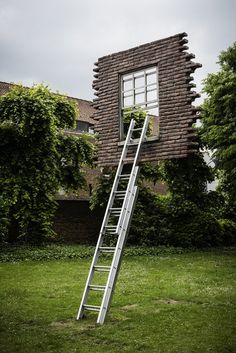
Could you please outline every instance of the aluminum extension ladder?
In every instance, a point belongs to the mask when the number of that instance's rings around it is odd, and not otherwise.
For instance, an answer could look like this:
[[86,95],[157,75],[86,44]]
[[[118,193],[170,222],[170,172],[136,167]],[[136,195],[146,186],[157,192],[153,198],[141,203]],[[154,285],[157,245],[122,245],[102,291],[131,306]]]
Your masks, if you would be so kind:
[[[97,324],[103,324],[107,313],[119,270],[123,251],[126,242],[133,211],[134,211],[138,188],[136,184],[139,167],[138,164],[138,159],[142,143],[145,140],[149,122],[149,118],[147,115],[142,128],[135,128],[135,120],[131,120],[129,128],[115,177],[107,206],[93,258],[77,316],[77,320],[82,319],[86,310],[99,312],[97,320]],[[101,305],[92,305],[88,304],[89,294],[91,290],[102,291],[103,293]],[[107,272],[106,285],[100,285],[92,284],[95,272]],[[102,253],[112,253],[113,255],[111,266],[106,266],[98,265],[99,258]],[[116,239],[116,246],[104,246],[107,235]],[[136,150],[133,158],[127,158],[127,154],[130,146],[135,146]],[[138,138],[132,138],[133,134],[138,130],[140,134]],[[128,164],[131,170],[125,173],[125,169]],[[119,190],[122,183],[123,185],[123,190]]]

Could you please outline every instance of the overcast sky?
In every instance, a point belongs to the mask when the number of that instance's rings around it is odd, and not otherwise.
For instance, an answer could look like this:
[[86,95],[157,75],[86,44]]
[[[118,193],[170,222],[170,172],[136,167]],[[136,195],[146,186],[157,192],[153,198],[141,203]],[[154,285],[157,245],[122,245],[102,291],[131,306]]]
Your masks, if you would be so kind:
[[218,69],[216,63],[219,52],[232,44],[236,39],[236,0],[115,0],[0,0],[0,81],[15,82],[20,82],[26,85],[43,81],[53,89],[75,97],[89,99],[93,98],[92,82],[93,78],[93,64],[98,57],[183,32],[188,32],[189,51],[196,55],[195,61],[202,63],[203,68],[196,71],[195,80],[199,91],[201,87],[201,81],[208,72],[214,72]]

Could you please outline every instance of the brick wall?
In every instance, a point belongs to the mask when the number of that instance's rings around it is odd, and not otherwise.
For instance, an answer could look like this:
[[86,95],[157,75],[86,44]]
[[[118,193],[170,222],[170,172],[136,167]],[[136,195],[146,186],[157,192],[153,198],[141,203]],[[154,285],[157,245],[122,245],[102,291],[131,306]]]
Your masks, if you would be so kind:
[[160,135],[158,141],[147,142],[143,145],[140,161],[154,161],[164,159],[178,158],[185,157],[190,153],[195,152],[198,146],[195,140],[195,135],[192,128],[192,124],[196,119],[196,108],[192,106],[192,101],[199,95],[191,90],[195,85],[190,82],[194,79],[191,75],[201,65],[190,60],[195,56],[186,52],[187,46],[186,33],[182,33],[173,36],[124,51],[102,57],[95,63],[93,88],[97,97],[94,101],[93,105],[95,109],[94,118],[96,120],[95,131],[99,133],[98,152],[98,164],[102,166],[117,165],[121,152],[122,146],[118,145],[120,137],[119,98],[119,80],[121,75],[127,72],[135,71],[150,66],[157,65],[159,74],[159,101]]
[[102,172],[101,172],[100,168],[93,168],[86,166],[84,166],[82,170],[83,171],[83,175],[86,181],[86,185],[75,192],[76,191],[70,192],[66,192],[62,190],[56,195],[56,199],[59,200],[65,200],[69,199],[80,200],[89,200],[91,196],[92,192],[98,181],[98,179]]
[[79,200],[58,200],[59,206],[55,216],[54,228],[59,238],[63,238],[66,242],[70,242],[84,244],[95,244],[97,241],[103,217],[104,211],[99,210],[95,211],[91,211],[89,207],[89,201]]

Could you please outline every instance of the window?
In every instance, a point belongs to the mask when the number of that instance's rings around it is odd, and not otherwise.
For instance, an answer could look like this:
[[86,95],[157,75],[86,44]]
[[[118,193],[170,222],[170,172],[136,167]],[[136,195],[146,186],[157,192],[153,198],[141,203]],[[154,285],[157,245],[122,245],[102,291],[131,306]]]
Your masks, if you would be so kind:
[[80,132],[89,132],[89,123],[82,121],[78,120],[77,123],[76,130]]
[[94,134],[94,130],[93,126],[89,126],[89,131],[87,131],[91,134]]
[[[140,108],[146,111],[149,115],[151,119],[150,126],[151,124],[151,136],[158,136],[159,128],[158,118],[159,112],[158,82],[158,73],[157,66],[154,67],[151,67],[141,70],[130,73],[125,74],[121,76],[121,117],[122,121],[127,108],[134,110]],[[123,130],[123,124],[121,124],[121,134],[122,140],[124,135]]]

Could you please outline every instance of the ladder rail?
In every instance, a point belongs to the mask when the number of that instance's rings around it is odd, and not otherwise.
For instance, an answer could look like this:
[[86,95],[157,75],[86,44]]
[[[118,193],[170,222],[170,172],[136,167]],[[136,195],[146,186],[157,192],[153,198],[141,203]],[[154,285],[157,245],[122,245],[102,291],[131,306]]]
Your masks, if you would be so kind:
[[151,118],[147,115],[145,119],[141,134],[139,140],[138,146],[136,151],[136,155],[134,161],[134,166],[138,165],[137,164],[140,152],[141,146],[145,138],[146,134],[150,119]]
[[119,272],[121,265],[121,260],[123,256],[125,246],[129,232],[130,227],[134,211],[136,202],[138,197],[139,188],[140,187],[136,186],[134,188],[134,197],[131,196],[130,201],[130,206],[131,212],[130,212],[128,220],[127,219],[126,230],[124,227],[124,238],[122,246],[121,252],[117,269],[115,275],[113,283],[112,291],[108,300],[107,306],[108,308],[107,310],[109,310],[109,308],[111,302],[115,287]]
[[[139,167],[137,165],[139,155],[142,143],[145,137],[149,122],[149,116],[146,116],[143,127],[142,131],[138,145],[135,155],[134,162],[132,167],[131,174],[128,184],[125,197],[122,208],[121,215],[118,222],[116,231],[117,231],[118,235],[122,227],[122,224],[124,220],[125,212],[124,212],[127,207],[128,202],[129,198],[129,194],[132,189],[132,187],[136,181],[138,174]],[[133,181],[132,175],[135,175],[135,179]]]
[[132,118],[126,138],[117,170],[114,180],[112,188],[103,220],[100,231],[99,236],[90,268],[83,294],[79,310],[77,316],[77,320],[81,319],[83,316],[83,311],[84,313],[83,307],[87,299],[89,292],[89,285],[92,281],[94,274],[94,267],[97,262],[99,255],[99,248],[101,245],[103,240],[104,230],[107,223],[109,214],[109,210],[111,206],[113,201],[114,201],[115,191],[117,188],[119,180],[119,176],[121,172],[123,165],[123,160],[125,157],[127,153],[127,147],[130,140],[132,134],[132,130],[135,125],[135,122]]
[[133,190],[135,183],[136,182],[139,170],[139,167],[137,166],[133,168],[127,188],[124,200],[122,207],[121,213],[120,217],[118,221],[116,231],[119,235],[122,228],[122,224],[126,214],[130,196]]
[[[101,307],[97,320],[98,325],[99,324],[103,324],[105,319],[106,314],[110,304],[112,292],[114,291],[114,287],[118,274],[121,256],[123,251],[124,243],[126,239],[127,238],[123,236],[122,237],[123,233],[121,233],[118,240],[111,267],[111,270],[109,274],[104,295],[102,300]],[[138,188],[139,187],[135,186],[129,200],[130,208],[132,210],[138,189]],[[131,220],[131,213],[130,211],[127,215],[126,220],[126,224],[128,225]]]

